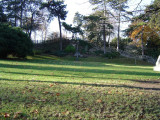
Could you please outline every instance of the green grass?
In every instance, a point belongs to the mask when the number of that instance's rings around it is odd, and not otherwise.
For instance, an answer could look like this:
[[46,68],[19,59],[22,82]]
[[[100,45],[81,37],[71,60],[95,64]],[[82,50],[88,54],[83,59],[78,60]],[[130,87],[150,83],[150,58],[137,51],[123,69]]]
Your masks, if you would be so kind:
[[92,120],[102,119],[121,120],[138,120],[142,119],[151,120],[160,120],[160,73],[152,71],[154,66],[138,60],[136,65],[134,64],[134,60],[125,58],[117,59],[108,59],[97,57],[92,57],[80,59],[78,61],[74,61],[75,58],[70,57],[60,58],[53,56],[37,56],[33,58],[31,57],[27,60],[0,60],[0,120],[6,119],[10,120],[14,119],[45,120],[51,120],[62,119],[71,120],[69,119],[78,120],[76,119],[85,120],[83,119]]

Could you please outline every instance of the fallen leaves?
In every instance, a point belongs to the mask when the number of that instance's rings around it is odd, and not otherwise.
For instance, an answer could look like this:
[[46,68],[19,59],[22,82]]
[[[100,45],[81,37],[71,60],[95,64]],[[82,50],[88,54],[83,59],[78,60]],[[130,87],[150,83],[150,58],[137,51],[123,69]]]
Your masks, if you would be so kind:
[[102,101],[103,100],[99,99],[95,101],[98,103],[102,103]]
[[49,84],[49,87],[53,87],[55,85],[53,84]]
[[116,117],[113,115],[107,115],[104,117],[111,118]]
[[108,91],[108,94],[112,94],[112,91]]
[[10,116],[10,114],[9,113],[5,113],[4,116],[5,118],[9,118]]
[[15,119],[19,119],[27,117],[24,113],[20,112],[16,112],[13,117]]
[[38,109],[33,110],[31,113],[36,114],[40,113],[39,112]]
[[60,96],[60,93],[56,93],[56,96]]
[[66,111],[61,113],[66,116],[67,116],[71,113],[68,111]]

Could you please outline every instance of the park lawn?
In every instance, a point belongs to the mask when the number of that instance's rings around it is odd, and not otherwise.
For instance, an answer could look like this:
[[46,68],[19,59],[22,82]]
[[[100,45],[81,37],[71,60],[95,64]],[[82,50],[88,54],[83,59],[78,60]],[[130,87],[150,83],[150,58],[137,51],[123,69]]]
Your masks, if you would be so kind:
[[66,119],[67,120],[73,119],[74,120],[95,120],[99,119],[124,120],[137,120],[141,119],[152,120],[160,120],[160,73],[152,71],[154,66],[138,60],[136,65],[134,64],[134,60],[125,58],[115,59],[107,59],[98,57],[94,57],[79,59],[79,61],[74,61],[74,58],[68,57],[64,58],[60,58],[53,56],[37,56],[28,60],[0,60],[0,120],[10,119],[46,120]]

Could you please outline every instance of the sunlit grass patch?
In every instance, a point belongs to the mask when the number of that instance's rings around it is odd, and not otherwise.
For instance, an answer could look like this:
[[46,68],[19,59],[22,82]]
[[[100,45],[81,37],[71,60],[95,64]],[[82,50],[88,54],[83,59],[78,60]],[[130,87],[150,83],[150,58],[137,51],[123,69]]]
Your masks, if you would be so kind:
[[140,61],[135,65],[131,62],[124,63],[124,58],[118,61],[118,59],[110,60],[101,60],[94,62],[91,58],[81,59],[78,61],[69,61],[68,58],[56,58],[49,56],[50,58],[43,56],[39,56],[38,59],[36,57],[29,60],[0,60],[0,119],[36,119],[40,120],[51,119],[76,119],[115,119],[152,119],[159,120],[160,116],[160,73],[154,72],[151,65]]

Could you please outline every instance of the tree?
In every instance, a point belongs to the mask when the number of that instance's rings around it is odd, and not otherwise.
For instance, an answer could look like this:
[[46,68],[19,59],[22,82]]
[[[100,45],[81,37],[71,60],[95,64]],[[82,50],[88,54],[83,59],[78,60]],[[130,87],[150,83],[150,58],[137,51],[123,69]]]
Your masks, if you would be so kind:
[[76,12],[74,16],[73,23],[77,26],[82,26],[83,22],[83,17],[85,17],[78,12]]
[[139,47],[141,46],[142,54],[143,57],[145,53],[144,52],[144,47],[150,43],[152,40],[152,43],[155,43],[155,45],[160,45],[160,38],[157,30],[150,27],[148,24],[141,20],[138,20],[134,22],[130,25],[130,28],[129,28],[125,31],[128,36],[132,39],[135,44],[137,44],[138,48]]
[[0,23],[7,22],[7,17],[4,13],[4,10],[3,1],[0,1]]
[[[113,26],[108,22],[103,23],[105,22],[103,21],[104,19],[103,11],[96,11],[96,12],[88,16],[86,16],[84,17],[84,21],[85,25],[84,26],[86,30],[88,35],[87,35],[89,40],[91,40],[89,41],[93,43],[98,47],[102,47],[103,44],[104,48],[104,55],[106,52],[106,35],[108,35],[112,32],[113,28]],[[103,39],[102,41],[102,37],[103,35]]]
[[58,18],[59,27],[60,35],[60,49],[62,52],[62,45],[63,47],[62,42],[62,35],[61,24],[61,20],[65,20],[67,13],[66,9],[65,11],[66,7],[66,6],[63,1],[59,1],[51,0],[51,1],[44,3],[43,3],[41,8],[47,8],[50,14],[49,17],[49,19],[53,19],[51,18],[56,17]]
[[12,54],[12,55],[17,57],[24,58],[28,55],[32,55],[33,54],[32,47],[33,49],[33,44],[31,40],[27,34],[23,32],[20,28],[14,27],[13,27],[6,25],[0,24],[0,56],[1,58],[5,58],[9,55]]
[[95,45],[97,48],[102,47],[102,43],[103,45],[101,37],[102,33],[100,22],[101,16],[93,14],[92,14],[88,16],[84,16],[84,28],[87,33],[86,32],[88,40],[92,43],[95,44]]
[[4,11],[4,12],[7,17],[8,22],[13,26],[15,26],[23,28],[30,37],[31,37],[32,31],[37,30],[42,22],[41,19],[43,15],[40,10],[41,0],[8,0],[10,1],[6,0],[4,0],[2,1],[3,5],[2,3]]
[[[156,47],[160,45],[160,35],[159,37],[160,29],[160,23],[159,21],[160,17],[158,16],[160,13],[160,9],[158,5],[160,4],[160,2],[157,0],[155,0],[153,3],[145,8],[144,12],[137,16],[133,18],[132,17],[132,22],[128,29],[125,30],[126,35],[133,39],[133,42],[137,44],[137,46],[141,46],[142,52],[142,57],[145,53],[144,52],[149,50],[150,49],[154,49],[154,51],[158,51],[158,47]],[[146,51],[145,49],[144,51],[144,47],[147,47]]]
[[[117,38],[118,36],[117,43],[117,51],[119,51],[119,47],[120,35],[120,27],[122,19],[124,18],[127,19],[125,18],[129,19],[129,17],[127,16],[129,12],[128,13],[125,9],[128,7],[126,5],[128,0],[100,0],[102,1],[98,0],[90,0],[90,3],[94,5],[97,5],[96,9],[100,9],[103,8],[104,13],[104,17],[106,17],[111,18],[111,17],[115,18],[118,24],[118,31]],[[105,32],[103,32],[104,35],[103,36],[105,40],[105,34],[104,34]],[[105,27],[104,26],[104,31],[105,31]]]
[[80,24],[79,26],[71,27],[73,26],[68,24],[64,22],[62,24],[65,29],[73,34],[74,37],[76,33],[77,34],[78,34],[82,35],[83,33],[83,32],[80,27]]
[[25,29],[30,38],[31,38],[31,35],[33,31],[40,29],[41,24],[44,24],[42,23],[43,21],[43,14],[40,10],[40,8],[39,10],[41,4],[41,0],[28,0],[27,2],[26,0],[26,5],[27,9],[26,7],[27,10],[25,14],[26,14],[25,17],[24,19],[23,17],[23,23],[22,28]]
[[149,21],[149,25],[153,28],[158,29],[156,30],[160,30],[160,1],[158,0],[154,0],[154,2],[150,5],[146,7],[145,11],[145,15],[149,17],[147,18],[151,19]]
[[20,6],[20,0],[8,0],[10,1],[6,0],[3,0],[3,4],[5,7],[5,11],[7,14],[7,18],[11,25],[14,26],[18,26],[18,24],[17,23],[20,18],[19,16]]

